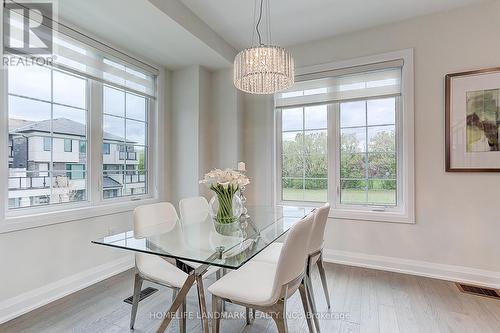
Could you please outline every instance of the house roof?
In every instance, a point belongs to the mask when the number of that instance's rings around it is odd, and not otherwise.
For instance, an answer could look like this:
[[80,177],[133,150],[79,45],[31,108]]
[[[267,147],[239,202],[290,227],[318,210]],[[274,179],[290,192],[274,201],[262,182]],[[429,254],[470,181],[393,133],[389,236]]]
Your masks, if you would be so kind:
[[124,186],[119,182],[115,180],[108,176],[104,176],[103,179],[103,188],[107,189],[108,188],[120,188]]
[[26,126],[32,123],[33,122],[22,119],[19,119],[9,118],[8,124],[9,126],[9,133],[14,131],[19,128]]
[[[50,133],[51,120],[45,120],[36,122],[32,122],[16,119],[9,119],[9,133],[16,133],[43,132]],[[54,134],[71,135],[84,137],[86,134],[86,127],[84,124],[65,118],[57,118],[52,120],[52,129]],[[124,141],[124,138],[112,134],[107,132],[103,132],[103,140]],[[131,140],[126,142],[133,143]]]

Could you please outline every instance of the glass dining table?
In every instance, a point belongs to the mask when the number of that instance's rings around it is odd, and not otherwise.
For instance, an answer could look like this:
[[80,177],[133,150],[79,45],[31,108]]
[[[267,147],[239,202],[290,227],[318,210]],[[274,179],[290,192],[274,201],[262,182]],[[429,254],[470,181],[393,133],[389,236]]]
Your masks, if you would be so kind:
[[311,208],[288,206],[247,206],[249,217],[240,219],[238,228],[229,233],[222,234],[218,232],[210,216],[199,217],[195,220],[179,219],[176,224],[168,229],[160,224],[145,233],[141,230],[141,236],[134,234],[133,230],[108,236],[92,241],[92,243],[115,248],[156,255],[170,261],[175,260],[178,267],[186,271],[189,275],[172,304],[157,332],[164,332],[175,315],[187,293],[196,282],[201,295],[199,300],[204,329],[204,332],[209,333],[208,316],[206,312],[206,303],[204,297],[202,277],[210,267],[218,267],[224,269],[237,269],[281,237],[296,223],[313,210]]

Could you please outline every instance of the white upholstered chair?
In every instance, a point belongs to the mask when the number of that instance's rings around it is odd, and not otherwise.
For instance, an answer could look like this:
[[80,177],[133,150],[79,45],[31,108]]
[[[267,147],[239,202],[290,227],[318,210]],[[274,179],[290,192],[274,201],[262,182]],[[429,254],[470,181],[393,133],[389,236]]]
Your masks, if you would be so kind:
[[[209,222],[212,228],[212,223],[210,219],[208,219],[209,213],[209,205],[207,200],[204,197],[198,196],[196,197],[192,197],[181,199],[179,202],[179,210],[182,224],[185,227],[193,226],[198,223],[205,223]],[[219,267],[211,266],[204,275],[204,277],[207,277],[214,273],[217,273],[217,280],[222,275],[222,271]],[[201,264],[193,262],[182,261],[183,262],[192,268],[198,268]],[[204,235],[205,237],[208,235]]]
[[191,224],[205,222],[209,214],[209,205],[207,200],[204,197],[198,196],[196,197],[185,198],[179,201],[179,210],[182,221],[185,224]]
[[[135,260],[136,272],[135,277],[133,299],[130,324],[130,328],[133,329],[137,311],[139,299],[143,281],[146,280],[173,289],[173,293],[172,302],[189,275],[175,266],[175,261],[169,261],[165,258],[154,255],[141,253],[135,253]],[[174,207],[171,203],[164,202],[140,206],[134,210],[134,236],[138,239],[169,231],[176,227],[179,219]],[[186,332],[186,321],[185,316],[181,316],[179,328],[181,332]],[[181,309],[182,313],[186,313],[186,303],[184,299]]]
[[208,288],[212,295],[213,326],[212,333],[218,333],[220,322],[220,301],[224,300],[270,314],[275,322],[280,333],[287,332],[286,313],[286,300],[299,289],[307,320],[309,331],[313,333],[313,324],[309,315],[309,306],[304,283],[307,256],[310,237],[313,225],[314,216],[310,214],[292,227],[289,231],[277,263],[273,263],[251,260],[237,270],[230,272]]
[[[310,300],[311,300],[311,307],[314,314],[317,314],[317,310],[315,301],[313,288],[310,277],[312,268],[317,264],[322,284],[328,307],[330,309],[330,300],[323,261],[324,234],[327,220],[330,209],[330,205],[327,203],[314,210],[314,220],[310,243],[309,246],[305,281]],[[276,243],[271,244],[254,258],[254,260],[271,263],[277,263],[284,243]],[[317,329],[319,332],[319,322],[316,315],[314,318]]]

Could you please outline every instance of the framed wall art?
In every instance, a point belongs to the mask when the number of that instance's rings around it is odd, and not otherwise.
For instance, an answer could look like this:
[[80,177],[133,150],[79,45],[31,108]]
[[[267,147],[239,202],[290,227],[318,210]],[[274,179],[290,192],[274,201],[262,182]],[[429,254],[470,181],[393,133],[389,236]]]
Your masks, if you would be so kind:
[[500,67],[457,73],[447,74],[445,78],[445,118],[446,171],[451,172],[500,172]]

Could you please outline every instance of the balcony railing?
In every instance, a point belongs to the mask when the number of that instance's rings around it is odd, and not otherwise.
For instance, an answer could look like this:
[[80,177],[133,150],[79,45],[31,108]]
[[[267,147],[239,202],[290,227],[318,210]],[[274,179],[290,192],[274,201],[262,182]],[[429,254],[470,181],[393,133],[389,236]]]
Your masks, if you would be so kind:
[[146,180],[146,175],[124,175],[124,181],[126,184],[141,183],[145,182]]
[[24,189],[42,189],[50,187],[50,176],[40,176],[36,177],[8,177],[8,186],[9,190]]
[[137,160],[137,153],[135,152],[119,152],[119,159],[122,160]]

